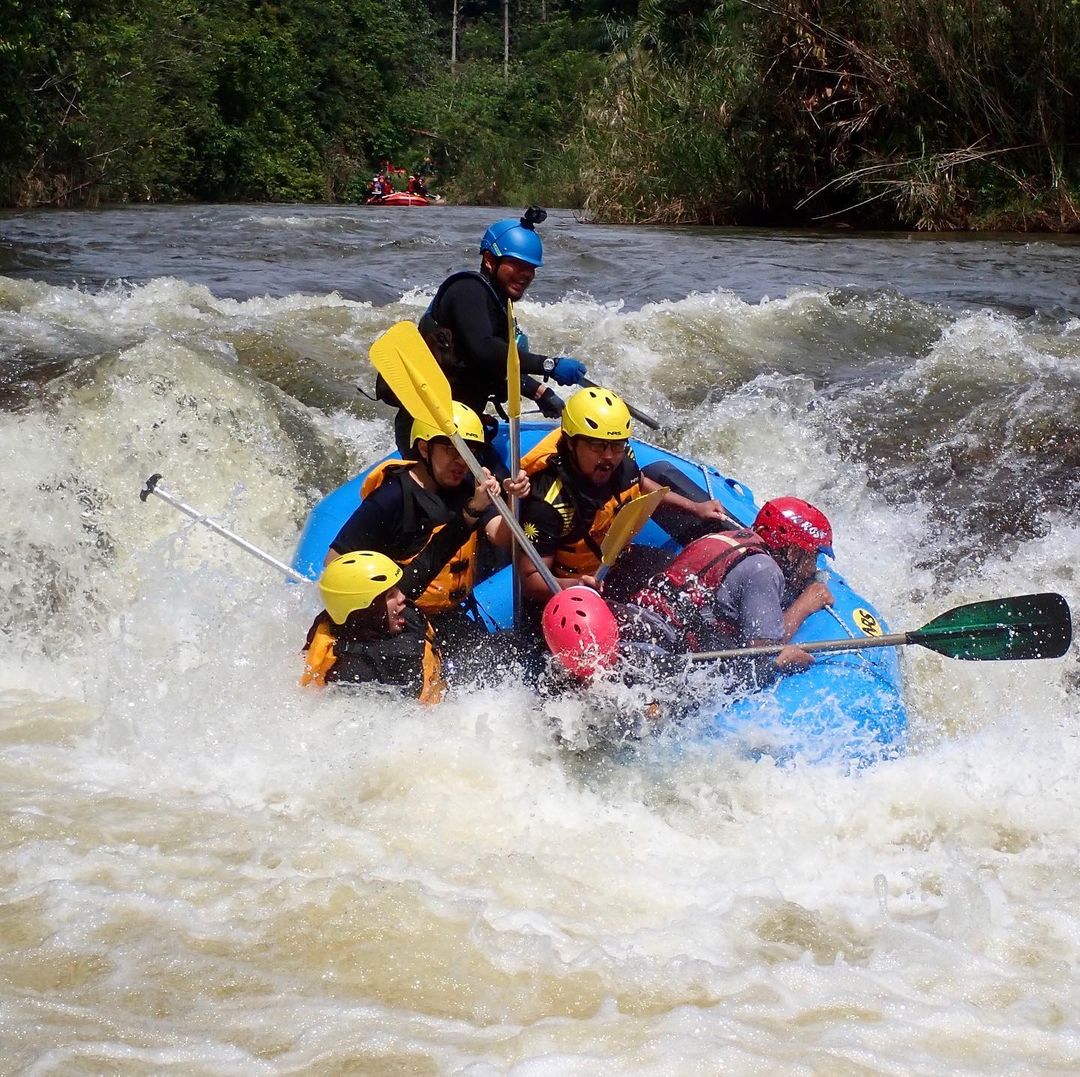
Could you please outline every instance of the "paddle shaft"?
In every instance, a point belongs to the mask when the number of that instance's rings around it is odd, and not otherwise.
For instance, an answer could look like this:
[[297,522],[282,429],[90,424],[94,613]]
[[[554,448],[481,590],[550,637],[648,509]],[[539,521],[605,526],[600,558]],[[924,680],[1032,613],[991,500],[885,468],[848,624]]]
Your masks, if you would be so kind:
[[[895,633],[877,637],[855,638],[810,642],[792,644],[808,652],[839,652],[872,648],[901,646],[920,641],[909,638],[912,633]],[[736,658],[778,655],[789,644],[768,644],[755,646],[689,654],[687,658],[691,661],[719,660]]]
[[[632,417],[654,430],[661,430],[661,425],[657,420],[646,413],[625,402],[627,409]],[[583,387],[590,388],[596,388],[600,387],[598,384],[588,379],[584,378],[579,382]]]
[[[944,612],[920,628],[906,632],[874,637],[856,638],[844,624],[851,638],[795,644],[806,651],[845,651],[916,644],[946,657],[969,661],[1054,659],[1064,656],[1072,645],[1072,621],[1068,603],[1061,594],[1048,592],[985,600],[966,604]],[[771,644],[688,655],[690,662],[780,654],[785,644]]]
[[[491,500],[496,509],[506,522],[513,536],[535,567],[552,595],[561,593],[561,588],[550,569],[544,562],[539,553],[525,535],[519,523],[502,497],[497,493]],[[469,468],[477,484],[483,484],[486,480],[482,468],[468,445],[455,430],[447,435]]]
[[[508,423],[509,443],[510,447],[509,460],[509,467],[511,478],[516,478],[521,466],[520,461],[520,418],[509,418]],[[509,503],[516,513],[518,499],[514,495]]]
[[[510,473],[512,478],[516,478],[520,468],[520,418],[512,414],[508,421],[510,452]],[[522,614],[522,603],[521,580],[516,557],[511,561],[513,622],[516,628],[521,624]],[[519,500],[515,494],[510,499],[509,508],[515,520],[520,520]]]
[[[521,383],[520,358],[517,345],[517,332],[512,300],[507,297],[506,306],[508,350],[507,355],[507,412],[509,441],[510,475],[515,480],[520,469],[520,439]],[[520,627],[522,620],[522,598],[521,579],[516,556],[511,557],[512,616],[515,629]],[[518,497],[512,494],[509,504],[513,517],[520,522],[520,509]]]
[[154,474],[146,482],[139,496],[144,503],[151,494],[166,502],[198,523],[224,538],[297,582],[309,584],[311,580],[211,519],[207,515],[188,505],[159,486],[161,474]]

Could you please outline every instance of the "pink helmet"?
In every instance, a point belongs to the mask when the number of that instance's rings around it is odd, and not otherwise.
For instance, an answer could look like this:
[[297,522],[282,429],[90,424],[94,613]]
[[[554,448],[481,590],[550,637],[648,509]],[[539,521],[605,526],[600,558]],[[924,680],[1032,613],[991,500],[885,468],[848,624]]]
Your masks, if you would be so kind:
[[770,549],[782,549],[792,545],[808,551],[820,551],[833,558],[831,526],[824,513],[807,502],[796,497],[781,497],[766,502],[759,511],[752,526],[754,530]]
[[589,676],[599,668],[610,665],[617,655],[619,636],[618,624],[610,608],[596,591],[584,586],[573,586],[552,597],[543,611],[542,626],[544,637],[552,653],[570,673],[580,676]]

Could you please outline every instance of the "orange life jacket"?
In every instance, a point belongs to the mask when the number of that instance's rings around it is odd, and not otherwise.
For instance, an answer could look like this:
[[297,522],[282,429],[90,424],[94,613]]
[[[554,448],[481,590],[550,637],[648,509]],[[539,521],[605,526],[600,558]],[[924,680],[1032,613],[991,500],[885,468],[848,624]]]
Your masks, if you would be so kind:
[[555,508],[564,522],[564,532],[555,550],[553,566],[554,575],[567,578],[595,575],[602,562],[601,545],[618,511],[640,493],[640,473],[629,486],[616,492],[597,508],[589,519],[587,511],[574,496],[574,482],[562,464],[558,451],[561,430],[557,428],[548,434],[522,458],[521,466],[531,477],[551,468],[557,476],[544,495],[544,500]]
[[[416,605],[428,615],[436,615],[456,608],[472,593],[477,574],[478,530],[474,530],[427,586],[425,590],[416,600]],[[401,472],[406,520],[415,518],[415,494],[413,480],[403,472],[410,472],[417,465],[416,461],[387,460],[371,470],[361,486],[361,496],[366,497],[380,486],[392,471]],[[427,543],[408,557],[393,557],[402,567],[411,563],[426,547]],[[445,522],[434,526],[427,542],[446,526]]]
[[521,459],[520,466],[531,476],[544,468],[552,456],[556,454],[562,433],[561,428],[557,426],[548,433],[530,450]]
[[339,630],[324,612],[317,620],[310,634],[305,656],[305,665],[300,684],[324,687],[327,682],[360,683],[367,681],[390,684],[415,684],[417,671],[420,679],[419,701],[431,704],[441,702],[446,686],[442,676],[441,659],[434,645],[435,633],[424,617],[423,636],[408,632],[364,643],[342,641],[336,634]]

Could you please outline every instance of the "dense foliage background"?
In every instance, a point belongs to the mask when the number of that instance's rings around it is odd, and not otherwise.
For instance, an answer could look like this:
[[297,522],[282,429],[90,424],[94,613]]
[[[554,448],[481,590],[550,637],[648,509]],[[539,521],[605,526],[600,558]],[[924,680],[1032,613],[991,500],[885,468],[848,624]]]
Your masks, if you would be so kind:
[[[8,0],[0,9],[0,203],[11,205],[92,205],[104,200],[361,200],[377,163],[386,158],[412,169],[429,154],[438,174],[432,188],[458,201],[580,206],[604,220],[794,223],[834,220],[860,225],[930,228],[1080,228],[1080,0],[527,0],[459,0],[455,63],[451,64],[453,0],[408,4],[397,0]],[[509,64],[504,68],[504,9],[509,19]]]

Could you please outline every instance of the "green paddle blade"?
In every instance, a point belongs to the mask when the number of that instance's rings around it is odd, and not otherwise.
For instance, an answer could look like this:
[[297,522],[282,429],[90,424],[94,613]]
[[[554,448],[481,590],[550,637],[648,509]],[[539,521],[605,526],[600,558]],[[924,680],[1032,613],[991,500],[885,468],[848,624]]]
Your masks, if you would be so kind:
[[907,640],[949,657],[964,660],[1012,660],[1054,658],[1063,656],[1071,645],[1072,631],[1070,611],[1066,601],[1060,594],[1045,593],[983,601],[958,607],[941,615],[919,629],[907,634]]

